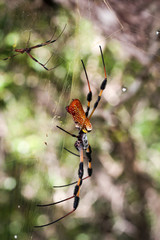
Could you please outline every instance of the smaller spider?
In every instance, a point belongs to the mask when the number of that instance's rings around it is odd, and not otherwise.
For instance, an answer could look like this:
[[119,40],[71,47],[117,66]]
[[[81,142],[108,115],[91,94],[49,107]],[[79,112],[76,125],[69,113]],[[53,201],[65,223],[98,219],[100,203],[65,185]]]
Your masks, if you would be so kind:
[[[99,103],[102,94],[104,89],[105,89],[107,82],[107,76],[106,72],[104,59],[101,47],[99,45],[104,69],[105,77],[101,84],[100,89],[100,91],[97,100],[94,104],[93,110],[92,111],[89,116],[88,116],[90,109],[90,103],[92,99],[92,93],[87,73],[83,61],[81,60],[85,73],[88,85],[89,91],[87,97],[88,104],[87,105],[87,109],[85,113],[81,104],[80,100],[76,99],[73,99],[69,106],[66,107],[67,112],[72,115],[72,117],[76,127],[79,131],[78,135],[73,134],[58,126],[57,127],[61,130],[73,137],[77,139],[74,145],[77,150],[80,154],[80,161],[79,165],[78,174],[79,179],[75,182],[67,185],[62,185],[64,186],[68,186],[76,183],[74,190],[73,196],[70,197],[59,201],[54,203],[46,204],[40,205],[42,204],[36,205],[39,207],[45,207],[54,205],[68,200],[74,198],[73,207],[73,209],[69,212],[63,216],[52,222],[43,225],[35,226],[35,228],[39,228],[51,225],[61,220],[69,215],[74,212],[77,208],[79,204],[80,196],[79,198],[80,193],[80,189],[83,181],[88,178],[91,177],[92,173],[92,165],[91,167],[92,158],[91,154],[92,152],[91,147],[88,141],[87,137],[87,133],[91,132],[92,128],[92,126],[90,120]],[[83,168],[84,152],[86,153],[86,157],[88,160],[88,176],[87,176],[83,178],[83,172],[84,172]],[[67,149],[66,150],[73,154],[77,156],[77,155]]]
[[[65,26],[60,34],[56,39],[52,40],[54,35],[53,35],[51,39],[43,43],[35,45],[36,46],[28,47],[19,49],[15,49],[13,50],[17,53],[13,55],[3,59],[3,60],[7,60],[12,58],[20,54],[21,52],[21,54],[26,53],[29,57],[42,66],[45,70],[49,71],[57,67],[58,66],[49,69],[45,66],[48,62],[50,59],[44,64],[43,64],[36,59],[36,58],[32,56],[30,52],[34,49],[45,46],[57,41],[60,37],[64,31],[66,27],[66,24]],[[27,46],[30,38],[30,37],[29,38],[27,44]]]

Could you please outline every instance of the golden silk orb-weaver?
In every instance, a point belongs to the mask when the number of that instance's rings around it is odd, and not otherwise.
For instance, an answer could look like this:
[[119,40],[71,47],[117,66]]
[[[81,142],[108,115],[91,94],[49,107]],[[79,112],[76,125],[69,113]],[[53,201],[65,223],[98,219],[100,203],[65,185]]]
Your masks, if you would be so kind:
[[[86,113],[84,110],[79,99],[73,99],[70,104],[70,105],[66,107],[67,112],[72,115],[73,121],[74,119],[75,126],[79,131],[78,135],[73,134],[58,126],[57,127],[61,130],[73,137],[77,139],[74,145],[77,150],[80,154],[79,156],[80,160],[78,172],[78,181],[68,184],[69,185],[58,186],[56,187],[61,187],[68,186],[74,184],[76,184],[74,191],[73,196],[70,197],[53,203],[47,204],[40,204],[36,206],[41,207],[45,207],[54,205],[68,200],[74,198],[73,207],[73,209],[69,212],[63,216],[54,221],[51,222],[43,225],[35,226],[37,228],[48,226],[57,222],[68,216],[76,210],[79,204],[80,196],[79,198],[80,193],[80,189],[82,185],[83,180],[87,179],[87,178],[91,177],[92,173],[92,164],[91,166],[92,158],[91,154],[92,152],[91,147],[88,142],[87,135],[92,129],[92,124],[91,126],[90,120],[99,103],[102,94],[104,89],[105,89],[107,82],[107,77],[104,59],[103,54],[101,47],[102,46],[99,46],[101,54],[102,62],[103,64],[105,77],[101,84],[100,89],[100,91],[97,99],[94,105],[93,109],[89,115],[90,108],[90,104],[92,100],[92,93],[88,77],[85,66],[83,62],[83,60],[81,60],[83,66],[87,81],[89,90],[87,97],[87,103],[88,101]],[[88,160],[88,176],[87,176],[83,178],[83,174],[84,170],[83,168],[84,152],[86,153],[86,156]],[[67,149],[66,150],[75,155],[77,154],[75,154]]]
[[[45,64],[43,64],[34,57],[31,55],[31,51],[34,49],[42,47],[48,45],[57,41],[63,33],[66,27],[66,24],[62,31],[56,39],[53,39],[54,34],[51,39],[46,41],[46,42],[39,44],[36,45],[31,47],[22,48],[18,49],[14,49],[14,52],[17,52],[11,56],[8,57],[3,59],[3,60],[7,60],[12,58],[20,54],[26,53],[31,59],[43,67],[45,70],[50,71],[56,68],[57,66],[54,67],[49,69],[49,68],[46,67],[46,65],[49,61],[52,56],[49,59]],[[29,41],[28,39],[27,46]],[[29,38],[30,40],[30,37]]]

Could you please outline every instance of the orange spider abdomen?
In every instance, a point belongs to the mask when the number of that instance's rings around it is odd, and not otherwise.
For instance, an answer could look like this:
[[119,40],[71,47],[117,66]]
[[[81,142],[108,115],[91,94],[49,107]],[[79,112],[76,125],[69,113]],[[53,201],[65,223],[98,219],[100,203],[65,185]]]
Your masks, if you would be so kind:
[[77,99],[73,99],[69,106],[66,107],[67,112],[71,114],[75,123],[76,127],[82,129],[82,130],[84,129],[88,132],[92,130],[92,126],[89,120],[86,116],[80,101]]

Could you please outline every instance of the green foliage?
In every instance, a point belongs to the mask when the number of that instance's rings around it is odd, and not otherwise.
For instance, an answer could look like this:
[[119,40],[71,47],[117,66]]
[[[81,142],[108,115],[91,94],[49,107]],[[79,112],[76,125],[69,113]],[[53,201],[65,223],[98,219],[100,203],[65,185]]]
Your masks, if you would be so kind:
[[[92,9],[87,19],[81,15],[78,8],[73,10],[55,3],[50,7],[43,1],[44,6],[40,7],[36,5],[38,1],[23,1],[24,5],[15,0],[10,4],[4,1],[0,1],[0,49],[1,53],[0,68],[0,157],[1,161],[0,176],[1,180],[0,187],[0,216],[2,220],[0,224],[0,238],[5,240],[16,239],[26,240],[30,239],[65,240],[73,239],[78,240],[125,240],[154,239],[154,225],[158,217],[156,204],[159,200],[160,169],[159,164],[160,148],[159,137],[160,133],[159,102],[159,86],[156,81],[159,77],[156,68],[152,62],[147,66],[135,56],[134,50],[126,52],[125,44],[108,34],[102,34],[100,30],[90,18],[95,15]],[[87,82],[80,59],[84,60],[93,93],[92,108],[98,96],[100,84],[104,78],[104,71],[98,45],[102,45],[108,78],[108,82],[97,110],[91,119],[93,130],[88,136],[88,140],[92,148],[93,168],[93,177],[84,181],[80,197],[79,207],[75,213],[51,227],[35,230],[32,226],[50,222],[62,216],[72,209],[73,199],[62,204],[47,208],[38,208],[37,203],[47,203],[63,199],[73,194],[74,185],[66,188],[54,189],[54,185],[68,184],[77,180],[77,171],[79,163],[79,158],[65,151],[64,147],[78,154],[74,146],[75,139],[55,127],[59,125],[70,132],[77,134],[71,116],[66,112],[65,108],[73,97],[80,99],[85,110],[87,105],[86,97],[88,92]],[[30,51],[33,56],[48,67],[56,67],[51,71],[47,71],[32,59],[24,53],[6,60],[2,60],[13,55],[16,49],[43,43],[52,37],[56,38],[62,31],[66,23],[67,25],[61,37],[55,43]],[[85,157],[85,177],[87,174],[87,161]],[[126,86],[126,91],[121,90]]]

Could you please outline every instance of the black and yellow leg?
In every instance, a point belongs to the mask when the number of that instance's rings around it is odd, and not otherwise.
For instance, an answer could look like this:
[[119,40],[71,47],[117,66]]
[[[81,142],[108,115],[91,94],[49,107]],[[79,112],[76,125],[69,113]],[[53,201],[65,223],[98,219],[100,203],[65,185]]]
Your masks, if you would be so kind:
[[86,155],[88,159],[88,176],[91,176],[92,174],[92,166],[91,165],[92,159],[91,155],[92,151],[90,145],[89,146],[86,151]]
[[80,197],[79,199],[80,189],[80,188],[82,184],[83,172],[84,172],[83,169],[83,149],[81,146],[80,155],[80,161],[78,173],[79,177],[79,179],[75,187],[74,192],[75,199],[74,200],[73,207],[75,210],[78,206]]
[[101,98],[102,93],[106,86],[107,80],[108,79],[104,79],[102,83],[100,88],[100,92],[98,96],[97,100],[94,105],[94,107],[89,117],[87,118],[91,119],[92,116],[98,105]]
[[98,105],[101,98],[101,96],[103,92],[104,88],[105,89],[107,82],[107,77],[105,65],[103,54],[101,46],[99,46],[100,48],[101,55],[104,69],[105,77],[105,78],[102,83],[100,88],[100,92],[98,96],[97,100],[94,105],[94,107],[89,117],[89,120],[91,118]]
[[86,117],[88,116],[90,108],[90,103],[92,100],[92,92],[90,86],[89,80],[85,66],[83,60],[81,60],[83,66],[87,81],[88,84],[89,92],[87,95],[87,101],[88,101],[87,105],[87,109],[85,113]]
[[88,101],[87,105],[87,109],[85,113],[85,114],[87,118],[89,113],[90,107],[90,103],[92,99],[92,92],[89,92],[87,96],[87,101]]

